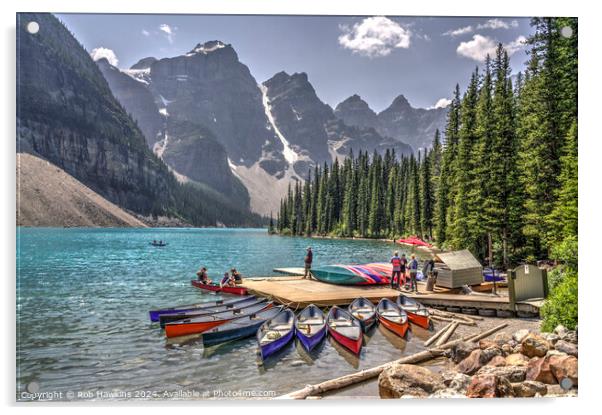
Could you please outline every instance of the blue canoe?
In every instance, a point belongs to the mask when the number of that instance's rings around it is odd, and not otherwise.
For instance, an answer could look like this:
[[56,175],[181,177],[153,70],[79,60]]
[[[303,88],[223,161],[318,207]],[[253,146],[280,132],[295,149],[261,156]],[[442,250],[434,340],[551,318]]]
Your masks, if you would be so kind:
[[245,296],[247,297],[238,298],[226,301],[222,299],[213,301],[198,303],[194,304],[182,305],[161,309],[151,310],[149,312],[150,320],[153,322],[158,322],[160,319],[160,315],[181,313],[182,312],[195,311],[214,308],[220,306],[226,306],[231,305],[254,298],[256,296]]
[[202,341],[205,347],[225,342],[237,340],[253,336],[264,322],[273,318],[281,312],[284,307],[278,306],[272,308],[236,319],[204,332],[202,335]]
[[296,336],[304,348],[308,351],[312,350],[326,337],[326,318],[321,309],[310,303],[297,317],[295,327]]
[[242,310],[256,305],[264,301],[264,299],[252,297],[232,304],[223,305],[210,308],[197,309],[190,311],[185,311],[176,313],[164,314],[159,314],[159,320],[161,328],[164,328],[166,324],[181,320],[206,316],[220,313],[230,311]]
[[295,330],[295,315],[293,311],[286,309],[273,318],[265,322],[257,331],[257,339],[262,360],[264,360],[278,351],[288,344],[292,340]]
[[359,320],[361,325],[364,332],[368,331],[377,321],[376,311],[376,307],[371,301],[365,298],[361,297],[357,298],[349,305],[348,310],[355,318]]

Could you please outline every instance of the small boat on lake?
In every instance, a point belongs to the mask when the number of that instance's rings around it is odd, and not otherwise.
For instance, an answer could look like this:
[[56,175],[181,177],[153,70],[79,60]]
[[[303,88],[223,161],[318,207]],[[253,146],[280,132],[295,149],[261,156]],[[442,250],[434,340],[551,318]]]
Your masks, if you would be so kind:
[[293,311],[286,309],[271,319],[261,325],[257,332],[257,339],[262,360],[264,360],[275,353],[280,350],[290,342],[294,336],[295,330],[295,315]]
[[161,315],[177,314],[179,313],[192,311],[211,310],[220,307],[224,307],[233,306],[238,303],[257,298],[254,296],[245,296],[247,297],[237,298],[229,300],[223,300],[223,299],[212,301],[183,305],[179,305],[162,309],[150,310],[149,314],[151,322],[156,322],[160,320]]
[[247,308],[222,312],[195,318],[190,318],[165,324],[165,333],[168,338],[201,333],[226,323],[234,319],[255,314],[273,306],[272,302],[262,302],[258,304]]
[[202,334],[202,341],[205,347],[229,341],[237,340],[253,336],[264,322],[277,316],[282,310],[283,306],[278,306],[266,310],[235,319],[231,321],[207,331]]
[[326,332],[326,318],[321,309],[311,303],[297,316],[295,328],[296,335],[303,347],[308,351],[312,350],[325,338]]
[[209,291],[217,292],[221,292],[236,295],[247,295],[247,289],[243,287],[239,287],[221,286],[217,284],[205,284],[197,280],[191,280],[191,284],[195,287],[201,289]]
[[367,285],[388,284],[390,281],[390,265],[374,263],[375,264],[353,265],[344,265],[340,264],[334,265],[328,265],[312,269],[311,273],[313,277],[320,281],[333,284],[342,285]]
[[377,320],[376,315],[376,308],[373,303],[365,298],[361,297],[356,299],[349,305],[348,310],[355,318],[359,320],[361,325],[364,332],[368,330],[375,324]]
[[407,313],[403,310],[394,302],[384,297],[377,306],[377,313],[380,324],[394,333],[401,337],[404,337],[409,327],[408,318]]
[[169,323],[181,320],[195,318],[219,313],[229,311],[239,310],[251,307],[259,304],[266,300],[252,296],[252,297],[232,304],[224,305],[206,309],[200,309],[168,314],[162,314],[159,316],[159,320],[161,328],[164,328],[167,323]]
[[398,297],[397,301],[397,305],[403,310],[407,313],[410,322],[426,329],[429,329],[430,325],[430,314],[428,310],[425,306],[414,299],[406,296],[402,294]]
[[149,243],[151,246],[158,247],[164,247],[168,245],[168,243],[164,242],[158,242],[154,241]]
[[360,322],[356,319],[347,311],[336,306],[333,306],[328,313],[326,320],[329,334],[340,344],[355,354],[359,354],[362,346],[362,330]]

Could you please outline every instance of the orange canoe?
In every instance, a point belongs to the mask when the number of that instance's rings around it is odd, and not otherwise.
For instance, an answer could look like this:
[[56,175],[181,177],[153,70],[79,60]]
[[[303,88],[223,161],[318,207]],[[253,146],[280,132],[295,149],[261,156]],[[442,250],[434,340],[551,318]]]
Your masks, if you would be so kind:
[[176,321],[165,325],[165,333],[168,338],[194,334],[199,334],[238,318],[248,316],[273,307],[273,302],[266,303],[264,302],[248,308],[228,311],[200,317]]
[[385,298],[383,298],[379,303],[377,307],[377,312],[380,324],[400,337],[404,337],[409,328],[408,317],[407,313],[403,310],[395,303]]

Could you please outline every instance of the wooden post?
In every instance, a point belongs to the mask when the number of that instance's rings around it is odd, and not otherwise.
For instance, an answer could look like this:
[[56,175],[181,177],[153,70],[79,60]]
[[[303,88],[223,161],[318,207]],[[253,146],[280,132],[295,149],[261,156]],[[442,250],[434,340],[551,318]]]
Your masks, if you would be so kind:
[[436,340],[450,327],[452,323],[450,322],[437,332],[430,337],[429,339],[424,342],[424,345],[425,347],[430,345],[431,344]]
[[507,274],[509,278],[507,278],[508,282],[508,290],[510,310],[513,312],[516,312],[516,296],[515,289],[516,271],[514,270],[509,270],[508,269]]
[[542,281],[543,285],[544,299],[547,298],[548,294],[549,294],[549,290],[547,274],[547,270],[545,269],[543,269],[541,270],[542,274]]

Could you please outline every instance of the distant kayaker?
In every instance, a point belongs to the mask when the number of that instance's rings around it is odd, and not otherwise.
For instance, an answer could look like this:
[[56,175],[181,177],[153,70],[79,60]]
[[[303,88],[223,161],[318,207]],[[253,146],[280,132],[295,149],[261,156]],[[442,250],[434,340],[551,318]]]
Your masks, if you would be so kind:
[[393,257],[389,260],[392,265],[391,286],[392,289],[399,288],[401,279],[401,270],[402,262],[399,256],[397,251],[395,251]]
[[235,283],[237,284],[241,284],[242,282],[242,275],[234,268],[232,268],[230,273],[234,278]]
[[416,259],[414,253],[413,255],[412,253],[411,258],[409,265],[410,281],[410,290],[413,291],[418,292],[417,285],[417,280],[418,262]]
[[311,272],[311,267],[313,259],[313,255],[312,248],[308,247],[306,251],[306,254],[304,260],[304,266],[305,264],[304,271],[304,279],[307,278],[311,279],[310,270]]
[[207,272],[207,268],[206,267],[202,267],[196,274],[198,278],[198,280],[204,284],[211,284],[212,281],[208,278]]

